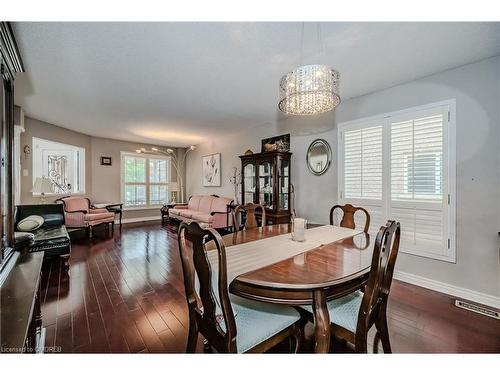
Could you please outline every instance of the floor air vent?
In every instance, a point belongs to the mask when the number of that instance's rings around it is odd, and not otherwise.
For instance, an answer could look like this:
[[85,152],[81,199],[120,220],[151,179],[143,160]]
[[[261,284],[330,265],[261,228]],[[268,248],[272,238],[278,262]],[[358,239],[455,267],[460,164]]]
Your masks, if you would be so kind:
[[500,320],[500,314],[499,312],[492,309],[481,306],[471,303],[459,300],[455,300],[455,305],[458,307],[474,312],[493,318],[498,319]]

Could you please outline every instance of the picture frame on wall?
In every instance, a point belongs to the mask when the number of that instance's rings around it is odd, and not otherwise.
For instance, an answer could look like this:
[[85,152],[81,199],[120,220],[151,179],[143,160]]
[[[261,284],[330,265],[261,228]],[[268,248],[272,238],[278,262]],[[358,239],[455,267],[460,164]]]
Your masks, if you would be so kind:
[[210,187],[221,186],[221,155],[222,154],[218,153],[207,155],[202,157],[202,169],[203,187]]
[[104,166],[111,166],[112,164],[112,158],[110,157],[105,156],[101,156],[100,160],[101,162],[100,164]]

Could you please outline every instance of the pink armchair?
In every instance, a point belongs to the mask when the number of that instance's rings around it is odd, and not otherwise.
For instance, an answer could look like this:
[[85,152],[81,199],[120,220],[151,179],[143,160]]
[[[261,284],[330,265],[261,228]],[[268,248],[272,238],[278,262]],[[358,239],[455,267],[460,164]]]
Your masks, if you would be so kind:
[[65,225],[69,228],[83,228],[87,229],[90,238],[92,238],[94,227],[101,224],[105,224],[109,229],[109,224],[111,224],[111,230],[114,230],[114,224],[115,214],[105,209],[96,209],[92,207],[88,198],[82,197],[65,197],[58,200],[62,202],[64,206],[65,216]]

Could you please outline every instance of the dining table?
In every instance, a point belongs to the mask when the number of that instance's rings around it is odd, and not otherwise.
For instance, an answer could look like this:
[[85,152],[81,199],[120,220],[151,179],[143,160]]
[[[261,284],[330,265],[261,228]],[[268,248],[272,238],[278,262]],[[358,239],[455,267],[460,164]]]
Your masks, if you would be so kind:
[[[325,353],[329,352],[330,336],[330,317],[326,302],[341,297],[360,289],[367,283],[370,269],[373,248],[370,244],[370,235],[362,231],[328,225],[310,228],[305,231],[305,241],[298,243],[291,238],[292,224],[277,224],[257,228],[247,229],[222,236],[226,251],[229,290],[231,294],[257,301],[293,306],[312,305],[314,321],[315,353]],[[207,253],[211,262],[217,262],[213,244],[207,244]]]

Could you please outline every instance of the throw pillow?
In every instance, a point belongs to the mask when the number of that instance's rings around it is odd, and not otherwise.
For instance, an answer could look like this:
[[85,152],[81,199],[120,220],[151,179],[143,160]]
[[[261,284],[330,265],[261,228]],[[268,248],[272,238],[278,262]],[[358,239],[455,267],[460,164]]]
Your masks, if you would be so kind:
[[30,215],[22,220],[18,223],[17,227],[19,231],[28,232],[33,231],[37,229],[42,226],[44,222],[44,218],[40,216],[36,215]]

